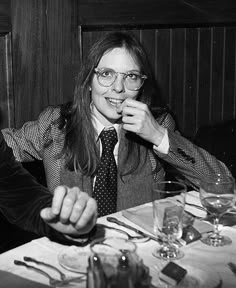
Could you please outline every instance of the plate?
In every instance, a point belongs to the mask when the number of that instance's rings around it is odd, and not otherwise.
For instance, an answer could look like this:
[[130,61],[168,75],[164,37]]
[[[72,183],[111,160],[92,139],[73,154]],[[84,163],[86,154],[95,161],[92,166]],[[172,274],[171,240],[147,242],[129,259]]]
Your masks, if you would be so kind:
[[58,256],[58,260],[60,265],[64,268],[70,271],[81,273],[87,273],[88,261],[88,260],[90,253],[90,249],[87,247],[85,247],[69,246],[61,251]]
[[201,265],[201,268],[190,265],[182,265],[181,263],[181,267],[185,268],[187,270],[187,274],[185,277],[178,285],[174,286],[169,285],[159,279],[160,280],[154,281],[159,283],[154,283],[152,284],[156,285],[161,288],[220,288],[222,283],[221,279],[219,275],[215,270],[211,269],[207,266]]

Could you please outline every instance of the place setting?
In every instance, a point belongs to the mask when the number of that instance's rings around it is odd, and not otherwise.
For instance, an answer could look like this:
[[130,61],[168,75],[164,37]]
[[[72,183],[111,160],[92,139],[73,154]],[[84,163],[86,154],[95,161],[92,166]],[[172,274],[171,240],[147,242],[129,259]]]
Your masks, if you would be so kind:
[[[187,191],[185,184],[172,181],[157,182],[153,194],[153,198],[151,202],[99,218],[92,236],[85,245],[63,245],[53,242],[46,238],[37,239],[26,245],[37,245],[32,250],[32,255],[25,254],[25,249],[21,252],[22,257],[14,257],[13,262],[18,272],[24,274],[26,270],[31,279],[40,274],[44,279],[43,283],[53,287],[119,288],[122,282],[123,288],[147,288],[151,287],[160,288],[213,288],[228,287],[223,285],[227,280],[226,276],[222,277],[219,267],[223,267],[225,275],[230,275],[231,279],[235,278],[236,265],[233,257],[228,256],[228,260],[221,263],[221,256],[231,251],[230,247],[235,244],[235,239],[227,230],[221,220],[224,216],[231,217],[233,213],[228,213],[234,205],[235,199],[234,183],[219,180],[202,182],[199,191]],[[207,264],[210,259],[203,260],[206,254],[215,256],[214,265]],[[233,227],[228,227],[232,232]],[[53,272],[52,266],[56,267]]]
[[[222,236],[220,245],[210,244],[209,240],[215,232],[219,230],[217,226],[219,221],[213,222],[208,220],[217,216],[221,216],[225,213],[232,207],[235,200],[234,188],[231,183],[221,184],[219,179],[216,184],[204,186],[203,182],[199,192],[195,191],[188,196],[188,192],[186,192],[186,187],[183,183],[167,181],[159,183],[153,193],[157,193],[156,200],[138,207],[128,209],[122,212],[122,217],[136,225],[128,224],[129,222],[120,220],[114,215],[108,215],[102,223],[97,225],[100,229],[104,229],[105,233],[103,238],[95,239],[89,246],[83,247],[72,246],[67,248],[59,254],[58,259],[60,265],[66,269],[76,272],[83,273],[87,273],[87,281],[90,281],[89,287],[93,287],[94,277],[103,277],[102,283],[108,282],[120,273],[120,267],[123,256],[124,260],[122,271],[125,276],[126,267],[128,259],[133,269],[140,269],[140,266],[146,274],[145,279],[149,279],[149,285],[154,285],[154,287],[176,287],[217,288],[222,286],[222,280],[218,272],[211,267],[203,265],[194,261],[185,260],[185,252],[184,247],[199,240],[205,245],[216,247],[219,246],[230,245],[230,238]],[[120,245],[118,241],[125,241],[136,247],[152,240],[158,243],[158,248],[146,252],[156,259],[156,264],[150,269],[144,265],[143,259],[136,253],[137,247],[132,250],[132,258],[127,258],[129,253],[127,249],[124,248],[124,244]],[[218,208],[210,208],[216,205],[214,201],[218,201],[217,204],[228,208],[221,208],[220,213],[216,212]],[[112,254],[113,260],[109,260],[109,265],[105,263],[106,268],[103,267],[103,261],[107,260]],[[130,287],[135,287],[136,280],[132,279],[133,285]],[[99,250],[94,251],[94,242]],[[216,194],[220,190],[222,194]],[[98,271],[94,275],[94,269]],[[107,283],[104,287],[110,287]],[[179,273],[173,274],[174,270]],[[159,195],[162,193],[166,194],[163,196]],[[219,186],[224,185],[224,189]]]

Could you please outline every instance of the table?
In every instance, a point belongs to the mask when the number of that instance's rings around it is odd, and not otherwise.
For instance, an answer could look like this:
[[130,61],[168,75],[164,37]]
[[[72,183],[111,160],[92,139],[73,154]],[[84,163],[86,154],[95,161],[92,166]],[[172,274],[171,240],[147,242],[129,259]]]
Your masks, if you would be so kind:
[[[223,234],[230,236],[233,242],[232,245],[223,247],[210,247],[204,244],[199,240],[181,248],[185,252],[185,257],[175,262],[180,265],[191,263],[201,268],[203,264],[214,269],[218,272],[223,281],[222,288],[236,288],[236,277],[227,266],[227,263],[231,261],[236,262],[236,227],[225,227],[221,230]],[[8,251],[0,255],[0,270],[8,271],[20,276],[43,284],[48,285],[48,280],[46,277],[24,267],[14,265],[14,259],[22,260],[24,256],[30,256],[42,261],[53,264],[59,268],[69,276],[76,276],[77,274],[63,269],[59,264],[57,258],[59,252],[67,246],[50,241],[47,237],[40,238]],[[166,265],[166,261],[155,258],[152,254],[153,250],[159,247],[158,243],[152,240],[146,242],[137,244],[137,251],[144,262],[150,269],[151,276],[153,277],[153,283],[155,284],[157,280],[157,275],[159,270]],[[144,231],[144,230],[133,223],[123,216],[121,212],[116,213],[111,215],[128,224],[130,224]],[[106,221],[106,217],[102,217],[97,222],[104,224],[115,225]],[[75,284],[77,288],[86,288],[86,283]],[[49,273],[53,275],[53,270]],[[58,276],[57,272],[54,276]],[[131,234],[133,233],[127,230]],[[2,287],[0,282],[0,287]]]

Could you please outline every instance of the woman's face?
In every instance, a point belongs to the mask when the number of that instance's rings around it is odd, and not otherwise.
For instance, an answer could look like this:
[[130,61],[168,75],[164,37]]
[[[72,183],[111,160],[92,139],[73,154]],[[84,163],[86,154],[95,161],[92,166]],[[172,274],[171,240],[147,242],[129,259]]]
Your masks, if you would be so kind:
[[[117,109],[122,103],[126,98],[131,98],[135,99],[140,91],[133,91],[129,90],[125,87],[123,74],[118,74],[118,75],[114,83],[110,87],[105,87],[100,85],[97,79],[97,75],[94,74],[91,85],[91,91],[93,106],[93,112],[98,119],[103,125],[108,126],[116,122],[121,118],[121,114],[117,113]],[[105,54],[104,54],[99,63],[97,67],[98,70],[102,69],[107,68],[111,69],[117,72],[127,73],[128,72],[140,72],[140,68],[129,53],[125,48],[115,48]]]

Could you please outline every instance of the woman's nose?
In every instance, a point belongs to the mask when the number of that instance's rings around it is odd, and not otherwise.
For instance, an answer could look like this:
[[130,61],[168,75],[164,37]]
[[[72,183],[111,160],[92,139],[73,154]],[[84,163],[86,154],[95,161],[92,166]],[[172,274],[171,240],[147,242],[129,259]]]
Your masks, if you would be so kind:
[[115,81],[112,86],[112,89],[118,93],[124,92],[125,91],[124,80],[125,80],[123,76],[124,75],[118,75]]

